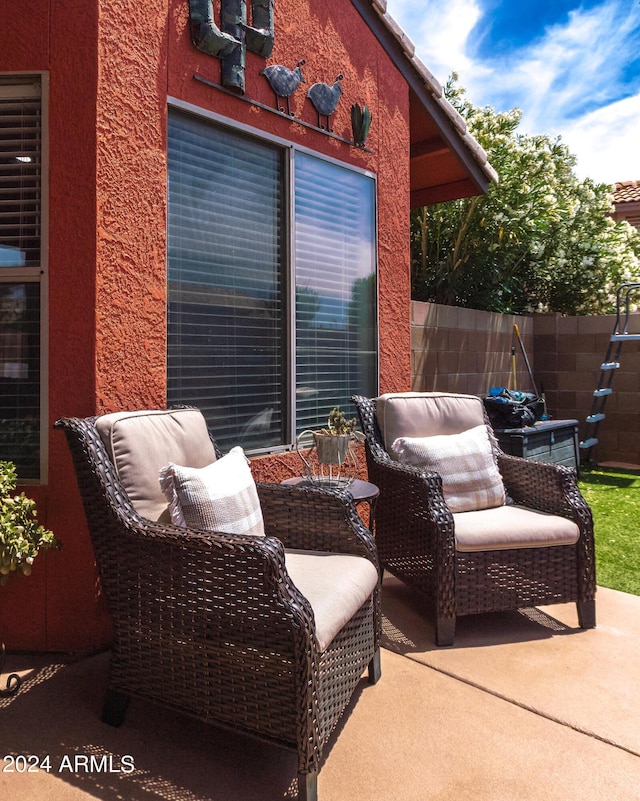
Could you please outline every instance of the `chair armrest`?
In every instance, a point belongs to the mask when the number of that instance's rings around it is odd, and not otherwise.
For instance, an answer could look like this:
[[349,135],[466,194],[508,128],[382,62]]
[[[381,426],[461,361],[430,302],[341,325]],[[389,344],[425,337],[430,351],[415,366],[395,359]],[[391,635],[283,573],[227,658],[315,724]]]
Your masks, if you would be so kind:
[[426,515],[427,519],[437,522],[449,517],[453,520],[450,510],[445,501],[441,476],[436,472],[392,460],[386,452],[381,451],[377,454],[373,454],[367,442],[369,480],[376,484],[380,490],[379,504],[392,498],[394,503],[413,509],[415,514]]
[[[273,629],[274,636],[287,639],[290,634],[292,643],[301,637],[310,643],[314,632],[313,614],[309,603],[292,582],[285,567],[284,547],[278,540],[270,537],[243,536],[196,530],[154,522],[135,514],[120,522],[120,547],[116,550],[110,542],[103,550],[96,542],[96,553],[108,606],[113,616],[129,617],[146,604],[158,604],[159,610],[171,608],[171,635],[196,640],[241,642],[256,635],[245,633],[251,628],[246,621],[254,615],[262,620],[265,628]],[[180,634],[181,625],[186,634]]]
[[373,536],[363,523],[347,490],[330,490],[313,486],[258,483],[257,487],[267,536],[276,538],[288,549],[318,550],[359,555],[366,557],[378,567],[377,550]]
[[454,522],[452,514],[444,499],[441,477],[438,473],[393,461],[385,453],[379,458],[372,457],[368,459],[369,479],[379,487],[380,495],[376,509],[376,538],[382,561],[386,561],[394,554],[402,558],[403,552],[410,552],[415,555],[436,555],[438,566],[452,562],[455,549]]
[[577,485],[576,470],[567,466],[536,461],[500,453],[498,457],[498,464],[508,495],[515,503],[542,511],[574,519],[583,530],[583,523],[591,521],[591,512]]

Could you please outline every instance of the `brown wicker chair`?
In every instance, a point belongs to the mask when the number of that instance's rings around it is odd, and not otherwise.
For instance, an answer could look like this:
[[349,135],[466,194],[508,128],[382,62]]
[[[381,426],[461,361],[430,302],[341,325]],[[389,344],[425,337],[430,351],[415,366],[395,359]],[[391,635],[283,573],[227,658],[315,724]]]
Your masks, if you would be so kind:
[[[243,536],[191,530],[140,514],[140,497],[125,488],[123,474],[132,467],[111,459],[99,424],[104,418],[64,418],[54,424],[65,431],[72,455],[107,605],[113,622],[114,637],[103,720],[113,726],[123,723],[130,696],[153,700],[182,713],[292,749],[298,754],[298,797],[305,800],[317,798],[317,777],[323,749],[367,668],[370,684],[380,676],[379,643],[380,632],[379,571],[375,543],[348,496],[306,488],[257,484],[266,536]],[[375,567],[373,592],[322,651],[316,633],[319,613],[292,580],[288,564],[290,549],[357,555]],[[214,459],[220,455],[198,410],[184,409],[131,414],[169,416],[179,439],[189,427],[182,425],[185,414],[198,415],[205,434],[198,461],[206,463],[208,447]],[[182,464],[171,446],[168,453],[149,457],[153,476],[164,459]]]
[[[546,547],[525,547],[514,530],[512,544],[501,544],[491,549],[466,551],[457,547],[456,522],[462,515],[453,515],[444,499],[441,476],[393,459],[385,442],[377,412],[380,400],[353,396],[364,434],[369,480],[379,486],[380,494],[376,512],[376,542],[382,567],[414,588],[426,599],[435,619],[437,645],[450,645],[454,641],[456,618],[462,615],[576,601],[580,627],[595,627],[595,554],[591,511],[577,487],[576,474],[572,468],[505,455],[496,442],[480,398],[450,393],[404,393],[405,397],[431,403],[443,399],[461,402],[472,411],[473,423],[466,420],[458,430],[483,422],[489,427],[491,445],[506,490],[508,503],[565,518],[577,524],[577,542]],[[420,430],[420,425],[411,420],[413,431],[405,436],[429,436],[443,432],[436,430]]]

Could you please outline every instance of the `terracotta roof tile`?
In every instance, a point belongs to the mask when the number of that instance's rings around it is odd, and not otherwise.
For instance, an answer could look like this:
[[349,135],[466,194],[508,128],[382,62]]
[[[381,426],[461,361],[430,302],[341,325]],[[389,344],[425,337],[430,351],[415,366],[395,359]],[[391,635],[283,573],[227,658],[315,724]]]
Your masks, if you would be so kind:
[[617,182],[614,187],[613,197],[615,203],[636,202],[640,201],[640,180]]

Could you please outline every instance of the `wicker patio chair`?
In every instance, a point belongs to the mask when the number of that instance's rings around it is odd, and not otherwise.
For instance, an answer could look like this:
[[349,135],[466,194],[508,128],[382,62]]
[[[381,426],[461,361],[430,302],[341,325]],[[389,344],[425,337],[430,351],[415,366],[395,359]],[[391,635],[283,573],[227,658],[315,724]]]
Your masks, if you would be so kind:
[[[190,529],[168,523],[167,500],[159,489],[158,469],[169,462],[201,468],[221,457],[200,412],[195,408],[114,414],[88,419],[64,418],[54,424],[64,430],[72,455],[106,602],[113,624],[113,643],[103,721],[116,726],[123,722],[130,697],[152,700],[210,723],[263,739],[298,752],[298,798],[305,801],[317,798],[317,777],[323,749],[367,668],[370,684],[379,680],[380,578],[375,542],[347,496],[305,488],[266,484],[257,484],[265,536],[251,536]],[[360,599],[349,583],[359,582]]]
[[[380,494],[376,512],[376,541],[381,566],[421,593],[435,618],[436,644],[453,645],[457,616],[575,601],[581,628],[595,627],[595,554],[591,511],[578,488],[573,468],[505,455],[498,447],[480,397],[436,392],[391,394],[375,399],[353,396],[364,434],[369,480],[379,486]],[[506,493],[502,507],[453,513],[445,500],[442,477],[435,471],[399,461],[397,441],[445,436],[469,431],[477,426],[487,426],[490,458],[498,468]]]

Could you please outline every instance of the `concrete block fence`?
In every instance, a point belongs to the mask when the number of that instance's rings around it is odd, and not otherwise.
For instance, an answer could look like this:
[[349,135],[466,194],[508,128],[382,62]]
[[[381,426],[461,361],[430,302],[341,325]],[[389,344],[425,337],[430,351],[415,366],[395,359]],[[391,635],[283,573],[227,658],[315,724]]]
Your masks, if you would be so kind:
[[[576,317],[553,315],[514,316],[420,302],[412,302],[412,389],[418,391],[449,391],[483,395],[493,386],[514,387],[512,364],[512,347],[516,353],[515,388],[528,391],[533,388],[514,329],[517,324],[531,366],[537,390],[545,392],[549,416],[555,419],[578,419],[580,438],[583,438],[602,363],[615,325],[615,315]],[[623,342],[620,357],[620,367],[613,376],[612,389],[605,408],[606,419],[601,423],[598,434],[599,442],[591,455],[595,461],[640,465],[640,342]],[[640,313],[633,313],[628,329],[630,333],[640,333]]]

